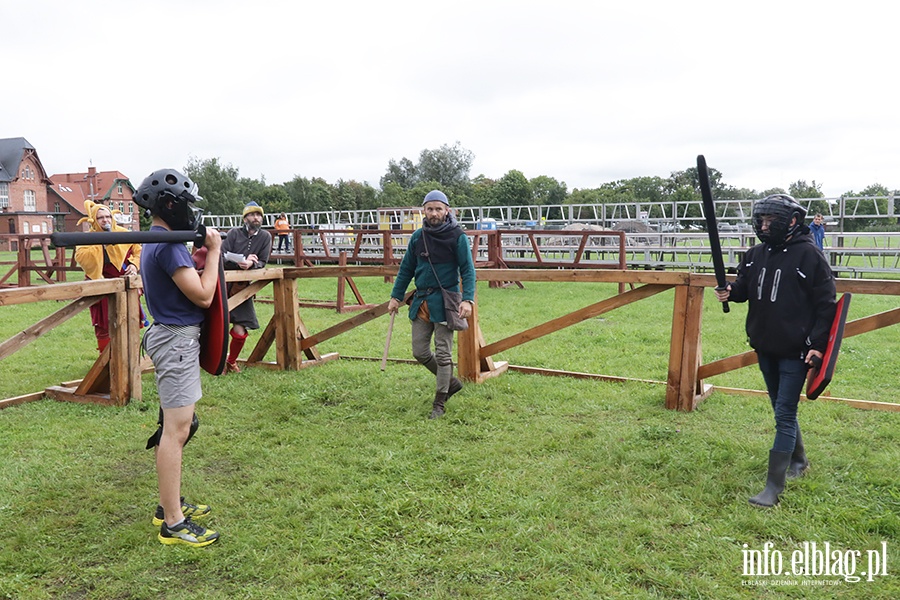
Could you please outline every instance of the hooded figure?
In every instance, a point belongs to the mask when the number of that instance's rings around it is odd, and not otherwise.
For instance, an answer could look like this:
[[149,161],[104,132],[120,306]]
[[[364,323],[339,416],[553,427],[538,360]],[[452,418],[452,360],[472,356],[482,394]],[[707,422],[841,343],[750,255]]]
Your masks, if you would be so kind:
[[[114,278],[129,275],[136,275],[139,271],[141,248],[140,244],[113,244],[103,245],[78,246],[75,250],[75,260],[85,273],[87,279],[94,280],[105,278]],[[117,210],[112,210],[106,205],[87,200],[84,204],[86,216],[80,219],[77,224],[89,223],[91,232],[130,231],[116,224],[114,215],[121,212]],[[108,299],[104,297],[89,308],[98,344],[98,350],[102,352],[109,342],[108,317]],[[147,324],[142,310],[141,315],[142,324]]]
[[[75,251],[75,257],[76,261],[85,273],[88,279],[94,280],[119,276],[119,274],[113,275],[104,275],[103,271],[105,262],[113,265],[120,271],[124,271],[128,264],[134,265],[136,270],[140,262],[141,246],[134,244],[118,244],[102,246],[78,246]],[[115,214],[122,214],[117,210],[112,210],[106,205],[87,200],[84,204],[86,216],[80,219],[76,224],[90,223],[90,232],[117,231],[130,231],[118,225],[115,219]]]

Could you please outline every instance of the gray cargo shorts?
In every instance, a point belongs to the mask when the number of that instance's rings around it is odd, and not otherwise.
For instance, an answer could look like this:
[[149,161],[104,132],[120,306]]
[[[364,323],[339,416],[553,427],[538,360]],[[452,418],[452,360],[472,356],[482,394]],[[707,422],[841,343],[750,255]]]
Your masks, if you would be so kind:
[[154,365],[160,405],[164,409],[178,408],[193,405],[202,397],[199,360],[200,350],[200,326],[174,326],[154,323],[143,336],[142,346],[150,357]]

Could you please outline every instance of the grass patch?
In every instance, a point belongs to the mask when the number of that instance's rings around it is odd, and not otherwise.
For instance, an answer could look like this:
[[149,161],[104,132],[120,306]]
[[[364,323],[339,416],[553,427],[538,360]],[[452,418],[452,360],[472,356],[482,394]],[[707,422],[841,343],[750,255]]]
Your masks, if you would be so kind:
[[[749,588],[741,574],[744,543],[757,550],[770,541],[787,554],[809,540],[864,552],[888,541],[889,577],[815,589],[815,598],[896,598],[900,590],[894,570],[900,526],[900,486],[895,475],[900,456],[900,415],[823,402],[803,403],[800,416],[812,468],[806,478],[790,484],[779,509],[752,510],[746,499],[762,488],[773,425],[769,407],[759,398],[714,394],[693,413],[666,411],[663,386],[538,377],[512,373],[466,388],[449,402],[446,418],[428,421],[434,379],[419,366],[340,360],[296,373],[249,368],[237,376],[205,377],[200,431],[185,451],[184,493],[215,508],[210,523],[223,534],[219,543],[202,550],[162,547],[150,522],[157,499],[153,455],[142,447],[155,426],[157,398],[151,374],[144,378],[144,401],[117,408],[38,401],[0,412],[0,598],[712,598],[807,597],[805,587]],[[673,295],[669,292],[505,352],[500,358],[518,364],[665,380]],[[479,310],[489,342],[609,296],[614,286],[527,283],[525,290],[479,288]],[[3,389],[41,390],[45,377],[60,380],[81,376],[95,355],[87,313],[72,319],[58,338],[38,341],[23,352],[40,352],[40,362],[23,361],[13,376],[6,368],[21,352],[3,362]],[[896,379],[897,327],[847,340],[838,370],[848,396],[877,400]],[[742,350],[743,306],[735,305],[728,316],[710,298],[704,313],[704,349],[707,360]],[[383,349],[386,318],[329,342],[319,350],[378,357]],[[756,367],[715,378],[723,385],[762,387]],[[301,310],[312,332],[347,317],[328,310]],[[390,355],[409,358],[409,324],[398,318]],[[356,281],[370,303],[386,299],[390,286],[374,279]],[[333,299],[334,283],[303,282],[303,297]],[[886,309],[892,299],[856,297],[857,316]],[[45,304],[5,308],[0,333],[16,331],[6,314],[31,315]],[[268,318],[272,305],[259,304],[261,318]]]

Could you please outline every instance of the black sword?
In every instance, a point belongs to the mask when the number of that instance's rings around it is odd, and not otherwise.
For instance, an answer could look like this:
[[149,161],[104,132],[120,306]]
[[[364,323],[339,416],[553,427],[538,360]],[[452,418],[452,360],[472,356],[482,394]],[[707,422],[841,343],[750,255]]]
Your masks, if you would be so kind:
[[50,239],[53,245],[59,247],[90,245],[98,245],[162,243],[193,242],[195,246],[203,246],[207,230],[204,225],[200,225],[197,230],[157,231],[125,231],[103,232],[55,232],[51,234]]
[[[703,155],[697,155],[697,165],[700,189],[703,205],[704,216],[706,221],[712,256],[713,268],[717,283],[716,291],[724,291],[727,286],[726,274],[719,237],[707,165]],[[723,312],[728,313],[730,309],[727,301],[722,303]]]

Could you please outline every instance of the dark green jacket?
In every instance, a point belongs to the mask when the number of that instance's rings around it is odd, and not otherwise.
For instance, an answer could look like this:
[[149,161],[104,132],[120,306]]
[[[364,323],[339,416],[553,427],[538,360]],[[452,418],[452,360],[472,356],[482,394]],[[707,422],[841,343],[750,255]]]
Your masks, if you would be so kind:
[[[428,260],[416,250],[421,247],[420,239],[423,234],[423,228],[413,232],[405,254],[400,265],[391,296],[402,301],[411,281],[415,281],[416,293],[410,306],[409,313],[410,320],[414,320],[423,301],[427,302],[431,322],[445,322],[444,304],[439,286]],[[433,238],[429,237],[428,244],[434,267],[443,287],[448,290],[459,291],[459,282],[462,278],[462,295],[464,300],[474,301],[475,281],[475,270],[468,238],[464,232],[457,238],[455,248],[445,249],[434,248]],[[449,261],[439,256],[452,257]],[[439,250],[451,250],[443,253]]]

